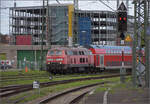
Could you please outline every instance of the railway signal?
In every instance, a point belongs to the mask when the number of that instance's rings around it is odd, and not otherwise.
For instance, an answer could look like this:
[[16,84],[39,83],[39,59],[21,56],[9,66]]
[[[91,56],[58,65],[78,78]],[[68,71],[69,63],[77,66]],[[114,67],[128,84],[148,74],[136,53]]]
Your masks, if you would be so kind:
[[119,7],[118,9],[117,16],[117,21],[118,25],[117,23],[118,28],[118,32],[120,32],[120,37],[123,41],[125,38],[124,32],[127,31],[127,9],[124,4],[123,2],[122,2]]
[[123,2],[122,2],[119,7],[118,10],[117,14],[118,18],[117,16],[118,20],[118,32],[122,32],[127,31],[127,9],[124,4]]
[[119,10],[118,15],[118,31],[121,32],[127,31],[127,12],[121,12],[123,11],[120,12]]

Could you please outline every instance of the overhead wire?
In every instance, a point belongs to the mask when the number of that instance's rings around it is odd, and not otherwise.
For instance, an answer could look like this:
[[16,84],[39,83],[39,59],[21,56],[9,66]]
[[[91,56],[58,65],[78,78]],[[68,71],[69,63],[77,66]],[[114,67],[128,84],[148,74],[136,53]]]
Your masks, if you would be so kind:
[[112,10],[112,11],[116,12],[116,10],[115,10],[108,5],[104,2],[101,0],[98,1],[100,2]]

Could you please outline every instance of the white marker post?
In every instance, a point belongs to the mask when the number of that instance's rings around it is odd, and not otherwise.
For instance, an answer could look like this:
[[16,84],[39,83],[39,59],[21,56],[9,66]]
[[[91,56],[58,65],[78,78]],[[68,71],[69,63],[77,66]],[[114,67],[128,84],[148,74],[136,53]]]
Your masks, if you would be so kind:
[[122,50],[122,67],[120,69],[120,81],[123,83],[125,83],[125,81],[126,69],[124,67],[124,50]]
[[39,81],[33,81],[33,89],[38,89],[39,95],[40,97],[40,85]]

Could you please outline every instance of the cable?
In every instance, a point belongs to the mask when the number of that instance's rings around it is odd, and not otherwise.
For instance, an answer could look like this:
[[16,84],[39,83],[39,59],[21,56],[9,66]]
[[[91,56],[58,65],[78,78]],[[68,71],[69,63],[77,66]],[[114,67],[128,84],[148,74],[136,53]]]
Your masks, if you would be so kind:
[[113,11],[116,12],[115,10],[105,3],[101,0],[98,1],[102,3]]
[[60,0],[56,0],[58,4],[62,4],[58,1]]
[[[42,0],[15,0],[18,1],[44,1]],[[78,0],[81,1],[100,1],[98,0]],[[102,0],[104,1],[108,1],[106,2],[111,1],[117,1],[115,0]],[[74,1],[72,0],[58,0],[61,1]],[[11,0],[0,0],[3,1],[13,1]],[[58,1],[56,0],[48,0],[51,1]],[[121,1],[125,1],[127,0],[123,0]],[[134,0],[130,0],[128,1],[132,1]]]

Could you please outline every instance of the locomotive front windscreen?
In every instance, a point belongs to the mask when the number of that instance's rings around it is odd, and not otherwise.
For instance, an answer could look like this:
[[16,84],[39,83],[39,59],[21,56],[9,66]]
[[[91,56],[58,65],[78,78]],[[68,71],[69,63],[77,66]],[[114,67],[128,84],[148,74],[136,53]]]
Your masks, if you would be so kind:
[[62,55],[62,51],[60,50],[53,50],[49,51],[49,54],[47,55]]

